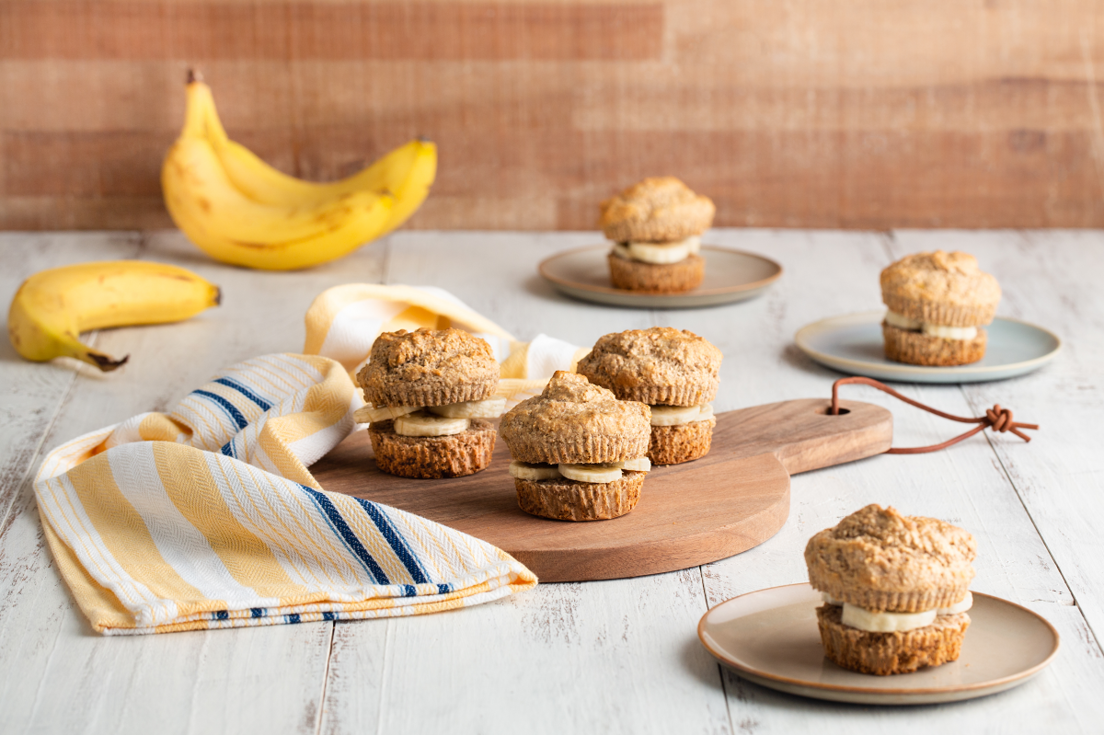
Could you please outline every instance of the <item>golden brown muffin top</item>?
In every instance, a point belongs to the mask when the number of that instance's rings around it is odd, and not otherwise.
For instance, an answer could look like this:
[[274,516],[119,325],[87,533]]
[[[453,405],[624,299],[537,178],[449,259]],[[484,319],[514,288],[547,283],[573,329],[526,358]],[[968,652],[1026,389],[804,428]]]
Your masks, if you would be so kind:
[[618,400],[611,391],[592,384],[580,374],[556,371],[541,395],[523,401],[504,415],[498,431],[516,457],[524,461],[553,461],[525,459],[533,446],[595,446],[603,439],[617,445],[607,449],[616,453],[621,445],[628,454],[612,458],[605,455],[593,457],[582,456],[554,461],[597,462],[630,459],[644,454],[650,437],[650,408],[642,403]]
[[601,203],[599,226],[608,238],[620,242],[664,242],[681,240],[694,235],[699,235],[711,226],[715,210],[713,202],[707,197],[696,194],[675,177],[650,177],[632,186],[612,198]]
[[904,299],[943,303],[956,306],[995,308],[1001,297],[1000,287],[995,277],[980,270],[976,258],[968,253],[956,252],[947,253],[939,250],[910,255],[892,264],[881,272],[880,281],[884,301]]
[[976,541],[967,531],[937,519],[903,516],[891,507],[885,508],[871,504],[841,520],[838,525],[815,534],[806,545],[805,558],[813,586],[836,596],[839,590],[873,591],[911,594],[963,589],[974,577],[972,562],[976,556]]
[[372,345],[369,362],[357,375],[358,382],[364,391],[365,399],[376,406],[412,405],[427,406],[488,398],[496,388],[499,376],[499,367],[492,350],[486,341],[460,329],[431,330],[423,328],[412,332],[402,331],[381,333]]
[[684,405],[699,405],[714,399],[719,381],[719,369],[723,356],[719,349],[705,339],[689,331],[665,327],[655,327],[643,330],[629,330],[605,335],[596,342],[592,351],[578,363],[577,370],[592,382],[610,390],[619,398],[647,402],[649,396],[663,394],[655,389],[674,388],[690,402]]

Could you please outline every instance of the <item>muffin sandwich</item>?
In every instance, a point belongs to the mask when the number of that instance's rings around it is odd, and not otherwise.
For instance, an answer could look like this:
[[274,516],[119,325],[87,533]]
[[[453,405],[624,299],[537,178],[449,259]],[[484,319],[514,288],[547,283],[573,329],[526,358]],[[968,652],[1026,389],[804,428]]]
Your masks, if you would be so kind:
[[818,624],[826,656],[839,666],[864,673],[882,675],[904,673],[957,660],[970,618],[966,612],[973,602],[968,587],[974,576],[975,541],[968,532],[937,519],[902,516],[893,509],[872,504],[843,519],[837,526],[815,534],[806,545],[805,556],[811,585],[821,592],[826,603],[817,609]]
[[559,520],[582,521],[610,519],[626,514],[637,504],[646,472],[651,468],[646,456],[649,440],[649,407],[641,403],[618,400],[610,391],[590,383],[581,375],[557,370],[540,396],[525,400],[505,414],[499,427],[514,459],[509,470],[514,479],[520,508],[530,514]]
[[888,309],[882,326],[886,358],[899,362],[928,366],[953,366],[976,362],[984,358],[987,336],[983,326],[991,323],[1001,296],[999,284],[992,275],[981,272],[974,256],[966,253],[936,251],[910,255],[883,270],[880,279],[883,301]]
[[592,383],[612,391],[617,398],[649,404],[651,411],[648,456],[653,464],[670,465],[698,459],[709,452],[715,420],[710,402],[715,398],[719,382],[719,368],[722,358],[720,350],[703,338],[689,331],[663,327],[654,327],[646,330],[633,330],[605,335],[598,340],[591,352],[578,363],[577,370]]
[[368,364],[358,373],[357,379],[368,405],[353,414],[358,423],[367,423],[378,469],[393,475],[414,478],[438,478],[470,475],[489,466],[497,434],[488,419],[501,415],[505,407],[505,398],[494,396],[499,381],[499,366],[488,343],[458,328],[440,330],[401,331],[381,334],[373,343]]
[[676,293],[692,290],[701,284],[704,274],[704,259],[699,255],[701,234],[711,226],[716,207],[709,198],[697,195],[676,178],[670,177],[647,178],[601,204],[600,226],[606,237],[615,243],[608,257],[612,285],[616,288],[657,293]]

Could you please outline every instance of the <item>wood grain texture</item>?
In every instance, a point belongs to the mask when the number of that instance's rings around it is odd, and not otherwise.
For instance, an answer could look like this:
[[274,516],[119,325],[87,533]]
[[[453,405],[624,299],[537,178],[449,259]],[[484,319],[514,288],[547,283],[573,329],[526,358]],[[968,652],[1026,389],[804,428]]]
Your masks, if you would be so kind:
[[168,226],[169,218],[157,204],[159,160],[181,124],[184,69],[199,64],[211,83],[230,133],[284,171],[310,179],[335,179],[418,134],[437,140],[442,157],[437,186],[411,228],[594,229],[598,202],[644,175],[674,174],[716,201],[718,226],[846,227],[1088,227],[1104,225],[1104,28],[1094,0],[859,1],[830,7],[818,2],[535,0],[399,2],[367,0],[117,0],[24,0],[0,4],[0,228]]
[[[933,455],[881,457],[793,475],[790,518],[774,537],[746,553],[697,569],[622,580],[544,585],[495,603],[428,617],[108,639],[92,636],[52,566],[27,484],[19,485],[0,543],[0,732],[189,733],[272,731],[334,735],[351,732],[613,733],[830,733],[1033,732],[1094,733],[1104,719],[1104,657],[1099,644],[1102,610],[1099,391],[1104,304],[1098,286],[1104,237],[1101,232],[847,232],[716,230],[713,242],[766,255],[782,263],[787,273],[762,298],[722,308],[664,311],[607,308],[559,297],[535,272],[536,263],[555,252],[593,243],[593,233],[402,232],[338,262],[301,274],[265,274],[211,264],[177,233],[12,234],[1,236],[3,262],[25,270],[93,258],[141,255],[194,268],[225,289],[224,306],[188,323],[99,333],[100,346],[133,357],[116,377],[73,372],[68,364],[28,365],[10,353],[0,361],[4,390],[0,451],[4,466],[34,468],[43,449],[139,411],[165,408],[218,367],[255,352],[300,348],[303,309],[326,286],[355,281],[428,284],[444,287],[524,340],[543,332],[584,345],[609,332],[659,325],[690,329],[718,345],[725,355],[715,407],[722,412],[806,396],[827,398],[836,373],[811,362],[791,345],[794,332],[809,321],[879,306],[879,269],[906,252],[954,246],[974,252],[1001,281],[1006,295],[998,312],[1047,326],[1067,338],[1066,351],[1046,369],[1014,380],[975,386],[902,386],[907,395],[959,415],[975,414],[996,400],[1013,408],[1018,418],[1043,424],[1029,445],[1007,435],[977,437]],[[1008,693],[955,705],[900,708],[855,707],[777,694],[722,671],[693,636],[706,607],[735,594],[805,579],[802,551],[810,536],[870,501],[945,519],[972,532],[980,543],[975,588],[1026,605],[1059,627],[1062,653],[1040,677]],[[931,444],[954,434],[954,425],[857,386],[846,397],[889,408],[900,445]],[[0,274],[8,297],[21,276]],[[39,411],[53,405],[58,415],[48,426]]]

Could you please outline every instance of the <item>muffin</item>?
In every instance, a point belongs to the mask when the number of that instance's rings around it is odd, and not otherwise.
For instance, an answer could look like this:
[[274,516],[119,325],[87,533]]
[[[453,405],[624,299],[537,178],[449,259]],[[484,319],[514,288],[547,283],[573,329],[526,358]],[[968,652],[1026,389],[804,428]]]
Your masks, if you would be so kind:
[[611,519],[629,513],[638,501],[645,475],[651,466],[646,456],[649,440],[649,407],[641,403],[618,400],[612,392],[590,383],[581,375],[557,370],[540,396],[525,400],[504,415],[499,429],[514,458],[509,471],[514,479],[520,508],[530,514],[559,520],[582,521]]
[[368,405],[354,413],[356,421],[367,424],[378,468],[383,472],[404,477],[428,479],[469,475],[484,469],[490,462],[497,436],[493,427],[486,419],[502,415],[506,399],[493,396],[498,385],[499,367],[487,342],[457,328],[440,330],[401,331],[381,334],[373,343],[368,364],[358,373],[357,379]]
[[647,178],[601,204],[600,228],[614,244],[608,258],[612,285],[616,288],[657,293],[676,293],[692,290],[701,284],[704,274],[704,259],[699,255],[701,234],[711,226],[716,207],[709,198],[695,194],[680,181],[672,177]]
[[664,327],[654,327],[646,330],[632,330],[606,335],[599,339],[590,353],[578,363],[577,370],[592,383],[612,391],[617,398],[649,404],[651,411],[651,428],[648,456],[653,465],[670,465],[698,459],[708,453],[716,420],[710,403],[716,396],[722,354],[714,345],[692,332]]
[[937,519],[901,516],[893,509],[872,504],[843,519],[836,527],[819,532],[806,544],[805,557],[811,585],[822,593],[825,603],[817,609],[818,625],[827,657],[839,666],[864,673],[882,675],[904,673],[957,660],[970,618],[966,612],[973,602],[968,587],[975,574],[971,564],[977,553],[974,539],[968,532]]
[[987,335],[982,326],[991,323],[1001,296],[999,284],[993,276],[980,271],[976,259],[967,253],[935,251],[910,255],[883,270],[880,277],[883,300],[888,309],[882,327],[887,359],[910,364],[929,366],[948,366],[968,364],[981,360],[985,354]]

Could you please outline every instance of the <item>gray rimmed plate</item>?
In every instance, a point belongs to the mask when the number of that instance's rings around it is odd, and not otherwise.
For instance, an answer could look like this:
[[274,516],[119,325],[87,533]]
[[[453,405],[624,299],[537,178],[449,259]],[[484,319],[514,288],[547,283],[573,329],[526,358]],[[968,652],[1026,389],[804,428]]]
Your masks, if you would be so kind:
[[690,292],[675,294],[642,293],[613,288],[609,281],[609,268],[606,260],[611,245],[603,244],[567,251],[545,259],[538,266],[539,273],[560,292],[577,299],[609,305],[642,308],[687,308],[720,305],[749,299],[761,294],[783,274],[782,266],[770,259],[748,252],[703,244],[700,254],[705,260],[704,280],[700,287]]
[[699,622],[698,637],[710,653],[748,680],[773,689],[812,698],[865,704],[904,705],[960,701],[1004,691],[1027,681],[1050,663],[1059,649],[1059,635],[1049,622],[1026,608],[990,595],[974,592],[970,623],[957,661],[911,673],[889,676],[866,675],[840,668],[825,658],[818,630],[815,610],[821,603],[820,594],[806,583],[759,590],[729,600],[710,609]]
[[1019,376],[1038,369],[1054,358],[1061,349],[1061,339],[1046,329],[1011,318],[997,317],[986,328],[988,335],[985,357],[979,362],[961,366],[939,367],[916,366],[891,361],[885,358],[881,326],[885,309],[824,319],[802,327],[795,335],[796,345],[814,361],[841,372],[884,380],[923,383],[960,383],[993,381]]

